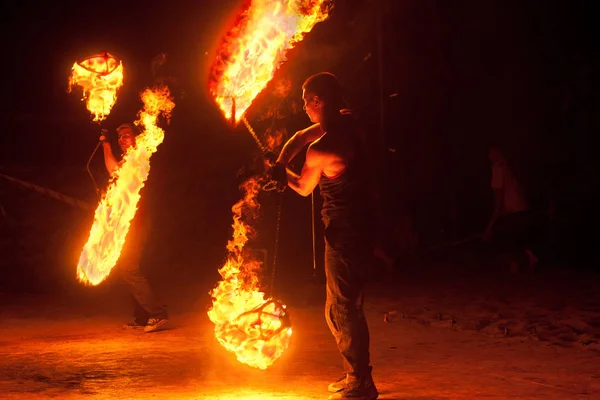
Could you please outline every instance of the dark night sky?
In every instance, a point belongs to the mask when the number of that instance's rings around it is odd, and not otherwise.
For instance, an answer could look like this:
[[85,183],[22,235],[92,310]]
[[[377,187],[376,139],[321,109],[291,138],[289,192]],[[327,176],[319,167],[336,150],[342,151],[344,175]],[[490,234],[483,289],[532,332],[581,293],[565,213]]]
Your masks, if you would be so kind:
[[[479,226],[487,211],[488,175],[486,145],[499,141],[509,148],[530,181],[542,187],[548,179],[565,194],[591,204],[594,198],[586,195],[595,184],[589,178],[571,178],[596,169],[590,149],[597,145],[598,115],[597,87],[598,77],[597,15],[591,1],[499,1],[387,0],[385,8],[383,46],[386,146],[397,150],[389,156],[385,178],[389,206],[396,210],[421,204],[415,215],[428,215],[422,223],[427,231],[432,219],[442,220],[450,198],[457,198],[468,230]],[[0,141],[0,167],[18,175],[13,165],[47,166],[64,165],[79,167],[80,197],[94,196],[83,167],[97,140],[97,128],[89,123],[89,115],[76,96],[65,93],[70,67],[77,58],[106,50],[124,59],[127,81],[105,126],[112,129],[125,120],[133,119],[140,106],[137,93],[152,82],[149,66],[153,57],[162,52],[169,54],[165,72],[178,78],[176,108],[165,142],[153,160],[152,182],[156,187],[158,208],[163,211],[177,203],[181,219],[198,224],[195,228],[176,227],[193,235],[218,225],[215,247],[221,255],[230,219],[229,207],[238,199],[236,173],[257,152],[254,143],[242,128],[234,131],[223,122],[205,87],[214,51],[241,1],[228,0],[180,1],[122,1],[42,3],[12,1],[3,3],[3,74],[2,118],[3,130]],[[376,144],[379,116],[378,55],[376,13],[370,1],[339,1],[329,20],[317,26],[293,51],[274,79],[291,78],[297,98],[300,84],[307,75],[324,69],[336,73],[346,84],[347,97],[368,121]],[[296,115],[287,126],[292,131],[309,123],[303,115]],[[567,86],[572,94],[573,113],[562,113]],[[256,110],[269,106],[271,99],[269,89],[257,101]],[[573,189],[578,179],[586,189]],[[42,176],[29,178],[44,185]],[[289,202],[305,207],[299,199]]]
[[[420,107],[418,101],[428,102],[416,112],[426,112],[453,98],[467,107],[470,99],[460,99],[461,93],[476,90],[474,80],[479,79],[478,86],[489,85],[487,92],[472,92],[480,96],[485,94],[493,101],[495,91],[504,88],[502,95],[511,96],[518,91],[533,96],[569,72],[577,58],[589,58],[593,44],[591,2],[536,2],[464,1],[449,3],[431,0],[419,2],[412,1],[388,2],[384,42],[385,50],[386,93],[400,93],[401,109]],[[206,72],[219,39],[240,1],[211,1],[178,1],[167,7],[163,1],[101,2],[91,8],[90,3],[63,2],[61,7],[48,4],[34,6],[34,2],[10,2],[3,14],[9,23],[3,36],[5,53],[4,74],[7,107],[2,107],[4,116],[26,113],[71,117],[85,117],[86,112],[74,96],[66,96],[66,81],[72,61],[80,57],[107,49],[123,58],[127,71],[127,80],[113,114],[127,115],[137,110],[136,98],[138,91],[151,82],[149,66],[153,56],[164,51],[169,55],[168,72],[179,78],[190,102],[195,102],[199,109],[207,108],[205,86]],[[322,48],[321,61],[342,76],[369,51],[374,55],[354,77],[376,84],[376,41],[373,28],[370,33],[360,32],[355,24],[373,24],[374,11],[355,0],[339,3],[331,19],[315,30],[307,46]],[[300,75],[305,60],[300,56],[296,65],[283,67]],[[376,88],[356,88],[353,99],[360,98]],[[350,26],[355,30],[347,35]],[[462,121],[452,121],[458,126]]]
[[[70,67],[76,59],[105,50],[118,55],[126,65],[128,82],[122,90],[133,93],[149,82],[149,68],[152,57],[161,52],[169,53],[178,72],[191,73],[187,68],[195,67],[199,72],[208,59],[203,54],[217,37],[214,32],[222,28],[223,18],[233,11],[236,3],[231,1],[206,1],[202,2],[180,1],[173,7],[166,7],[162,1],[131,1],[125,2],[105,1],[92,7],[91,3],[67,2],[59,10],[53,5],[45,4],[35,7],[16,2],[9,10],[12,34],[4,37],[6,42],[3,47],[8,54],[13,54],[16,58],[8,66],[15,78],[10,80],[11,91],[17,95],[15,107],[20,111],[34,111],[51,109],[48,100],[62,100]],[[40,94],[33,97],[29,91]]]

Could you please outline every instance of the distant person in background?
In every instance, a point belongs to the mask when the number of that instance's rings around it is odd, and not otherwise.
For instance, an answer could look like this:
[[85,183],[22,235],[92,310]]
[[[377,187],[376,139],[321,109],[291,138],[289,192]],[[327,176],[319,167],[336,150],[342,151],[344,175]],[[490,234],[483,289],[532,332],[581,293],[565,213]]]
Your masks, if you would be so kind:
[[[146,278],[140,271],[140,263],[144,247],[150,228],[150,220],[147,213],[147,198],[142,194],[138,203],[138,208],[130,226],[123,249],[117,264],[117,269],[124,280],[129,286],[134,304],[133,315],[134,321],[123,328],[143,328],[145,332],[155,331],[162,327],[168,320],[166,308],[158,303]],[[125,154],[129,148],[136,146],[136,138],[140,132],[133,123],[124,123],[117,128],[118,142],[121,151]],[[102,142],[105,165],[108,172],[112,178],[124,160],[117,161],[113,153],[111,145],[103,131],[103,135],[98,139]]]
[[493,145],[489,150],[489,159],[492,165],[491,170],[491,185],[494,195],[494,205],[492,214],[483,235],[483,240],[487,242],[494,242],[502,253],[508,258],[509,269],[511,273],[518,273],[524,266],[532,273],[539,260],[532,250],[532,217],[529,203],[524,193],[523,188],[511,170],[503,153],[499,147]]

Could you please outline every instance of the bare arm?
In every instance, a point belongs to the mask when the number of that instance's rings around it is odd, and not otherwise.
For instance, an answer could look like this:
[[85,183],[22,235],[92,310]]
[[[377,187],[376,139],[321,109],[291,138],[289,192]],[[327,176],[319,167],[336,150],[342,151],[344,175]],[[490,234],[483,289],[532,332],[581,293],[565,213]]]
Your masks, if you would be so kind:
[[324,154],[310,147],[309,147],[304,165],[300,175],[299,175],[288,169],[287,172],[288,185],[299,194],[303,196],[307,196],[313,192],[319,181],[324,167]]
[[118,163],[113,153],[112,148],[109,142],[105,141],[102,144],[104,156],[105,165],[108,172],[111,178],[118,167]]
[[301,151],[303,147],[319,138],[322,134],[322,132],[319,124],[313,124],[313,125],[303,130],[297,132],[285,143],[277,160],[277,163],[287,166],[296,155]]

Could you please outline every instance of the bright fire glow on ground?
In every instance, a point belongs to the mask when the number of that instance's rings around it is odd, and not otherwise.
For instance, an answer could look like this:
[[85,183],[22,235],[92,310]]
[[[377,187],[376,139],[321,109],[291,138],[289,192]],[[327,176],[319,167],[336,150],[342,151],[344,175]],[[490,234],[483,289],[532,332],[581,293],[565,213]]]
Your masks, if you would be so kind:
[[242,399],[247,400],[269,400],[273,399],[280,400],[294,400],[316,398],[323,398],[314,395],[308,396],[300,394],[296,394],[267,392],[251,392],[244,390],[240,390],[236,391],[222,394],[215,393],[210,395],[210,398],[216,400],[238,400]]

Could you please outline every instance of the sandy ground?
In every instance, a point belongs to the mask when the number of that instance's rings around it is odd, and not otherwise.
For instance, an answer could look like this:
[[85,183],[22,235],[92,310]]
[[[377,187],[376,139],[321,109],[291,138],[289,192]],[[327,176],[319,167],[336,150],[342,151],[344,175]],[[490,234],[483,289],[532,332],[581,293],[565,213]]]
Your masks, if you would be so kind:
[[[75,282],[74,267],[81,245],[74,240],[90,227],[77,212],[54,202],[40,202],[39,195],[4,186],[2,204],[10,218],[3,218],[6,235],[0,240],[2,279],[0,287],[10,288],[15,292],[0,292],[0,399],[58,398],[63,399],[326,399],[326,385],[341,375],[341,361],[322,315],[323,286],[303,283],[306,276],[284,276],[286,265],[282,265],[280,295],[290,308],[294,330],[292,346],[271,368],[264,372],[240,364],[215,341],[206,312],[208,292],[224,251],[228,222],[213,242],[160,242],[174,231],[165,228],[157,243],[170,252],[149,254],[156,267],[150,275],[169,305],[171,318],[169,330],[150,334],[120,328],[128,320],[129,304],[124,288],[111,279],[96,288],[86,288]],[[371,329],[374,376],[383,399],[439,400],[444,399],[600,399],[600,276],[543,268],[536,274],[511,276],[476,252],[465,248],[458,253],[400,263],[395,277],[370,286],[366,307]],[[29,292],[51,287],[47,294],[17,296],[23,285]],[[225,203],[225,215],[230,219],[229,205]],[[200,260],[197,255],[215,254]],[[296,260],[300,271],[304,260]],[[181,221],[173,217],[173,226]]]
[[[341,374],[341,363],[321,312],[321,288],[317,285],[296,286],[296,293],[304,293],[303,300],[290,304],[294,333],[292,346],[269,370],[262,371],[242,365],[216,343],[212,333],[212,326],[199,301],[196,312],[172,312],[169,329],[151,334],[120,328],[127,311],[122,296],[99,292],[79,302],[30,299],[17,305],[4,305],[0,327],[0,398],[13,399],[59,398],[138,399],[327,399],[326,385]],[[591,322],[598,320],[598,309],[585,309],[571,295],[578,292],[588,303],[596,301],[583,290],[597,285],[584,278],[581,286],[552,302],[540,295],[556,283],[549,272],[543,282],[538,278],[537,290],[523,291],[523,287],[532,289],[531,283],[510,281],[511,292],[495,279],[493,292],[482,283],[467,292],[459,277],[454,282],[444,279],[426,286],[415,277],[397,285],[373,285],[367,309],[372,336],[372,355],[375,379],[383,399],[600,399],[600,354],[591,344],[580,343],[585,334],[591,341],[596,337]],[[535,318],[537,331],[527,330]],[[105,296],[105,303],[98,305],[95,301]],[[86,307],[86,302],[95,303],[96,307]],[[383,320],[387,311],[388,323]]]

